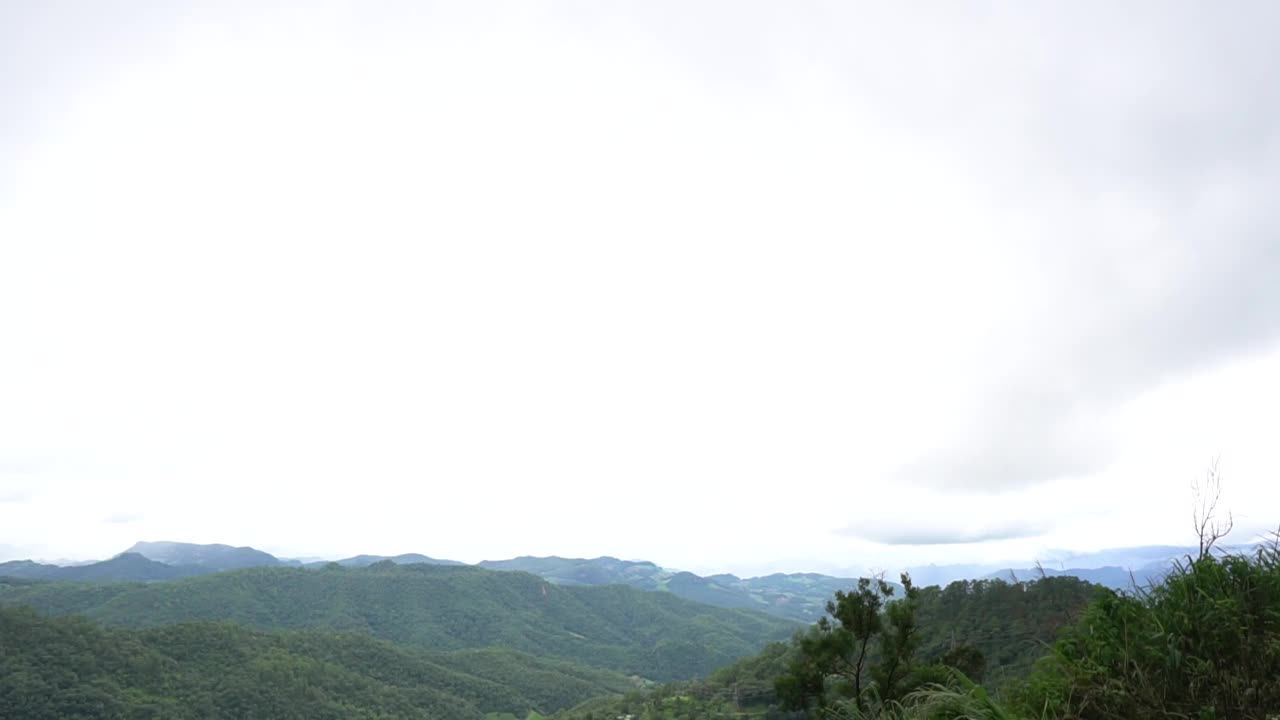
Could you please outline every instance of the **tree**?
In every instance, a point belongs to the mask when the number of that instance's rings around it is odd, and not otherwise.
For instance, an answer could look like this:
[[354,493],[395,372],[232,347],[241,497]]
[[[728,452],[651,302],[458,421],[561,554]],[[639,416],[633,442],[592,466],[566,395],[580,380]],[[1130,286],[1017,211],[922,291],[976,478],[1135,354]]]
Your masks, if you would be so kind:
[[1208,556],[1216,543],[1232,531],[1234,524],[1233,516],[1229,511],[1224,522],[1217,517],[1217,508],[1221,493],[1221,478],[1218,468],[1218,461],[1216,457],[1210,464],[1202,481],[1194,482],[1191,487],[1193,499],[1193,526],[1199,540],[1199,557]]
[[[899,683],[911,668],[916,643],[915,606],[918,594],[907,573],[900,577],[906,593],[902,599],[891,601],[895,589],[882,579],[861,579],[853,591],[837,591],[827,606],[828,617],[821,618],[812,630],[796,639],[796,655],[775,685],[779,698],[787,709],[806,709],[812,705],[827,707],[829,689],[839,696],[850,698],[860,713],[866,710],[868,689],[874,684],[882,700],[899,695]],[[880,642],[878,654],[872,641],[878,638]],[[872,663],[873,652],[878,656]]]
[[903,572],[901,579],[904,590],[904,599],[886,604],[884,614],[887,625],[881,635],[880,660],[875,669],[874,675],[881,700],[894,700],[900,697],[899,682],[912,670],[914,652],[919,643],[915,613],[920,591],[913,586],[909,574]]

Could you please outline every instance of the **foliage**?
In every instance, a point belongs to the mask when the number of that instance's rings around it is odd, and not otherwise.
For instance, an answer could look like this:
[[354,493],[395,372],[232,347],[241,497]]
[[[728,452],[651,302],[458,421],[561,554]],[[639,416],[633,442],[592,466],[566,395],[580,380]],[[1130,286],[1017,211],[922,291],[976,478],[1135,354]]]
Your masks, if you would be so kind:
[[1234,718],[1263,720],[1280,712],[1280,553],[1274,545],[1257,549],[1254,554],[1205,555],[1177,564],[1163,584],[1136,595],[1108,594],[1098,600],[1040,664],[1015,697],[1025,713],[1057,718]]
[[188,565],[177,566],[151,560],[137,553],[125,553],[109,560],[83,565],[66,567],[42,564],[29,561],[13,561],[0,564],[0,577],[13,578],[82,582],[97,581],[156,581],[180,579],[202,574],[209,571],[200,567]]
[[587,559],[524,556],[508,560],[480,562],[479,566],[487,569],[530,572],[561,585],[582,586],[621,584],[642,589],[667,591],[679,597],[720,607],[755,609],[780,617],[811,623],[822,616],[826,603],[834,592],[856,585],[856,580],[811,573],[774,574],[743,579],[731,574],[701,576],[688,572],[674,572],[645,561],[625,561],[610,557]]
[[295,568],[249,568],[165,583],[135,584],[20,583],[0,578],[0,605],[26,604],[50,614],[81,614],[111,625],[142,628],[192,621],[232,621],[257,629],[320,629],[363,634],[419,649],[507,648],[661,681],[693,678],[760,649],[766,642],[790,636],[795,624],[751,611],[716,608],[683,600],[668,593],[644,592],[625,587],[560,587],[525,573],[488,571],[469,567],[381,563],[364,568],[308,570]]
[[997,687],[1011,679],[1025,676],[1037,660],[1044,655],[1062,630],[1078,620],[1088,605],[1102,590],[1098,586],[1071,576],[1047,576],[1033,581],[1009,582],[999,579],[951,582],[945,588],[931,587],[921,589],[917,609],[917,620],[920,627],[919,655],[927,660],[958,668],[970,677]]
[[[913,671],[914,653],[917,643],[915,613],[919,593],[905,572],[901,579],[905,591],[903,599],[891,600],[894,589],[881,579],[874,582],[863,577],[852,592],[838,591],[826,607],[831,619],[823,617],[808,633],[798,636],[796,651],[785,673],[777,679],[775,686],[784,708],[796,710],[807,709],[814,703],[820,709],[833,705],[840,706],[847,697],[858,712],[865,711],[870,683],[874,679],[875,694],[880,701],[897,699],[904,676]],[[880,652],[873,659],[872,644],[878,637]]]
[[26,608],[0,609],[0,717],[39,720],[57,718],[210,718],[233,717],[290,718],[429,718],[477,720],[487,712],[511,712],[523,717],[530,709],[554,711],[603,693],[621,693],[634,685],[624,676],[499,650],[434,653],[408,651],[368,637],[311,632],[263,633],[224,623],[190,623],[143,631],[101,628],[82,618],[43,618]]
[[[908,717],[905,713],[941,712],[938,707],[964,708],[973,717],[987,717],[979,709],[995,703],[987,691],[969,680],[988,676],[1002,681],[1025,674],[1052,643],[1060,629],[1082,613],[1099,588],[1069,576],[1013,584],[1002,580],[958,581],[944,588],[932,587],[915,589],[913,642],[915,652],[910,671],[900,680],[900,702],[879,702],[863,708],[863,716]],[[788,643],[772,643],[755,656],[744,658],[711,674],[702,682],[669,684],[626,698],[601,698],[562,714],[566,718],[615,718],[631,714],[640,719],[646,712],[656,717],[788,717],[791,713],[781,710],[774,683],[796,662],[809,630]],[[868,663],[875,664],[886,651],[884,643],[873,642],[868,649]],[[827,706],[824,715],[857,713],[856,708]],[[869,580],[867,590],[880,592]],[[816,679],[809,691],[817,693]]]

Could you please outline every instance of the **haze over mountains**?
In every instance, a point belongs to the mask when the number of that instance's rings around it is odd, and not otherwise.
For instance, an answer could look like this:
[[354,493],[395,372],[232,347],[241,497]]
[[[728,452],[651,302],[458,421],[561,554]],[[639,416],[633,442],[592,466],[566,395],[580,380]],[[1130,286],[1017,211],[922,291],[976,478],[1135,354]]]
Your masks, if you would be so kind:
[[[590,586],[623,585],[642,590],[668,592],[678,597],[723,608],[758,610],[778,617],[809,623],[824,615],[825,604],[835,591],[856,585],[856,578],[810,573],[779,573],[746,579],[727,573],[704,576],[665,568],[651,562],[602,557],[588,559],[524,556],[512,559],[480,562],[475,566],[486,570],[527,572],[562,586]],[[332,562],[341,567],[360,568],[378,564],[464,566],[461,562],[413,553],[390,556],[364,554],[332,561],[308,561],[280,558],[255,548],[215,544],[167,542],[138,542],[116,557],[97,563],[61,566],[24,560],[0,563],[0,576],[37,580],[86,581],[169,581],[234,570],[259,567],[325,568]],[[1041,574],[1071,576],[1123,591],[1162,578],[1172,561],[1195,552],[1193,548],[1173,546],[1143,546],[1062,557],[1058,567],[979,565],[926,566],[906,568],[918,585],[945,585],[953,580],[991,578],[1010,580],[1034,578]]]

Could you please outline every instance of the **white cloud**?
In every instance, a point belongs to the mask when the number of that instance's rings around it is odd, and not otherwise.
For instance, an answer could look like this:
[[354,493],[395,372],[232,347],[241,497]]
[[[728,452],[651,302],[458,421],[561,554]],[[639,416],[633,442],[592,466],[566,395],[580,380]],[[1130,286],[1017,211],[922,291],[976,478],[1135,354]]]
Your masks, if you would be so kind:
[[[671,566],[710,569],[832,567],[1033,555],[1043,548],[1177,540],[1184,483],[1221,452],[1230,489],[1251,504],[1269,498],[1271,412],[1255,399],[1277,367],[1276,137],[1268,6],[1203,20],[1152,7],[917,11],[755,5],[623,8],[512,5],[500,16],[462,7],[333,5],[322,12],[252,6],[147,13],[96,5],[75,16],[26,9],[11,23],[39,42],[0,37],[14,61],[0,77],[2,106],[26,108],[1,146],[0,301],[0,458],[48,457],[22,510],[0,505],[0,542],[39,543],[60,556],[108,556],[140,537],[255,545],[293,555],[413,551],[468,560],[533,553],[646,557]],[[920,539],[958,541],[1008,535],[1007,517],[1041,533],[978,544],[890,548],[835,532],[876,522]],[[139,519],[103,524],[103,508]]]

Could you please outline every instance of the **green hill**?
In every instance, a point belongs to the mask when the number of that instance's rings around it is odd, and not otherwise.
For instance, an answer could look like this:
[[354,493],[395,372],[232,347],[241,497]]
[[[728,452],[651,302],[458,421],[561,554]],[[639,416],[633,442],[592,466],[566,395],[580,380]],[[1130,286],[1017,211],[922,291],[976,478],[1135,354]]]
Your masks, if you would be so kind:
[[[1105,590],[1075,577],[1061,576],[1016,583],[1000,580],[956,581],[943,588],[933,586],[921,589],[916,607],[917,659],[926,664],[967,660],[961,669],[975,680],[983,680],[995,688],[1026,675],[1063,630],[1081,616],[1092,599]],[[785,673],[796,652],[796,643],[771,643],[755,656],[745,657],[697,681],[672,683],[620,696],[596,698],[559,715],[566,720],[628,716],[663,718],[690,717],[752,717],[778,713],[774,681]],[[970,650],[961,658],[948,656],[956,647]],[[871,647],[872,658],[879,654],[879,646]]]
[[495,570],[529,572],[561,585],[588,586],[620,584],[641,589],[666,591],[683,598],[724,608],[754,609],[780,617],[806,623],[814,622],[824,614],[826,602],[836,590],[846,590],[856,585],[858,580],[811,573],[775,574],[744,579],[731,574],[700,576],[693,573],[668,570],[646,561],[626,561],[607,556],[589,559],[523,556],[508,560],[480,562],[479,567]]
[[164,541],[158,542],[139,542],[124,552],[138,554],[155,561],[171,565],[198,567],[210,572],[261,566],[278,566],[286,563],[268,553],[249,547],[234,547],[222,544],[198,544]]
[[317,629],[364,634],[414,649],[451,650],[498,647],[570,661],[659,681],[693,678],[759,650],[766,642],[788,637],[799,626],[758,612],[717,608],[688,601],[667,593],[645,592],[622,586],[562,587],[524,573],[490,571],[469,567],[383,563],[364,568],[250,568],[164,583],[70,584],[0,579],[0,605],[29,605],[50,614],[81,614],[110,625],[143,628],[193,621],[232,621],[257,629]]
[[136,553],[127,552],[109,560],[77,566],[61,566],[41,564],[30,561],[13,561],[0,564],[0,576],[28,579],[47,580],[58,580],[74,582],[93,581],[159,581],[186,578],[208,572],[199,566],[176,566],[154,561]]
[[45,618],[26,608],[0,608],[0,717],[33,720],[76,718],[189,718],[252,717],[286,719],[349,718],[480,720],[487,713],[509,713],[522,717],[530,711],[552,712],[596,695],[623,692],[635,684],[623,676],[503,650],[428,652],[406,650],[372,638],[310,631],[264,633],[225,623],[190,623],[143,631],[102,628],[81,618]]

